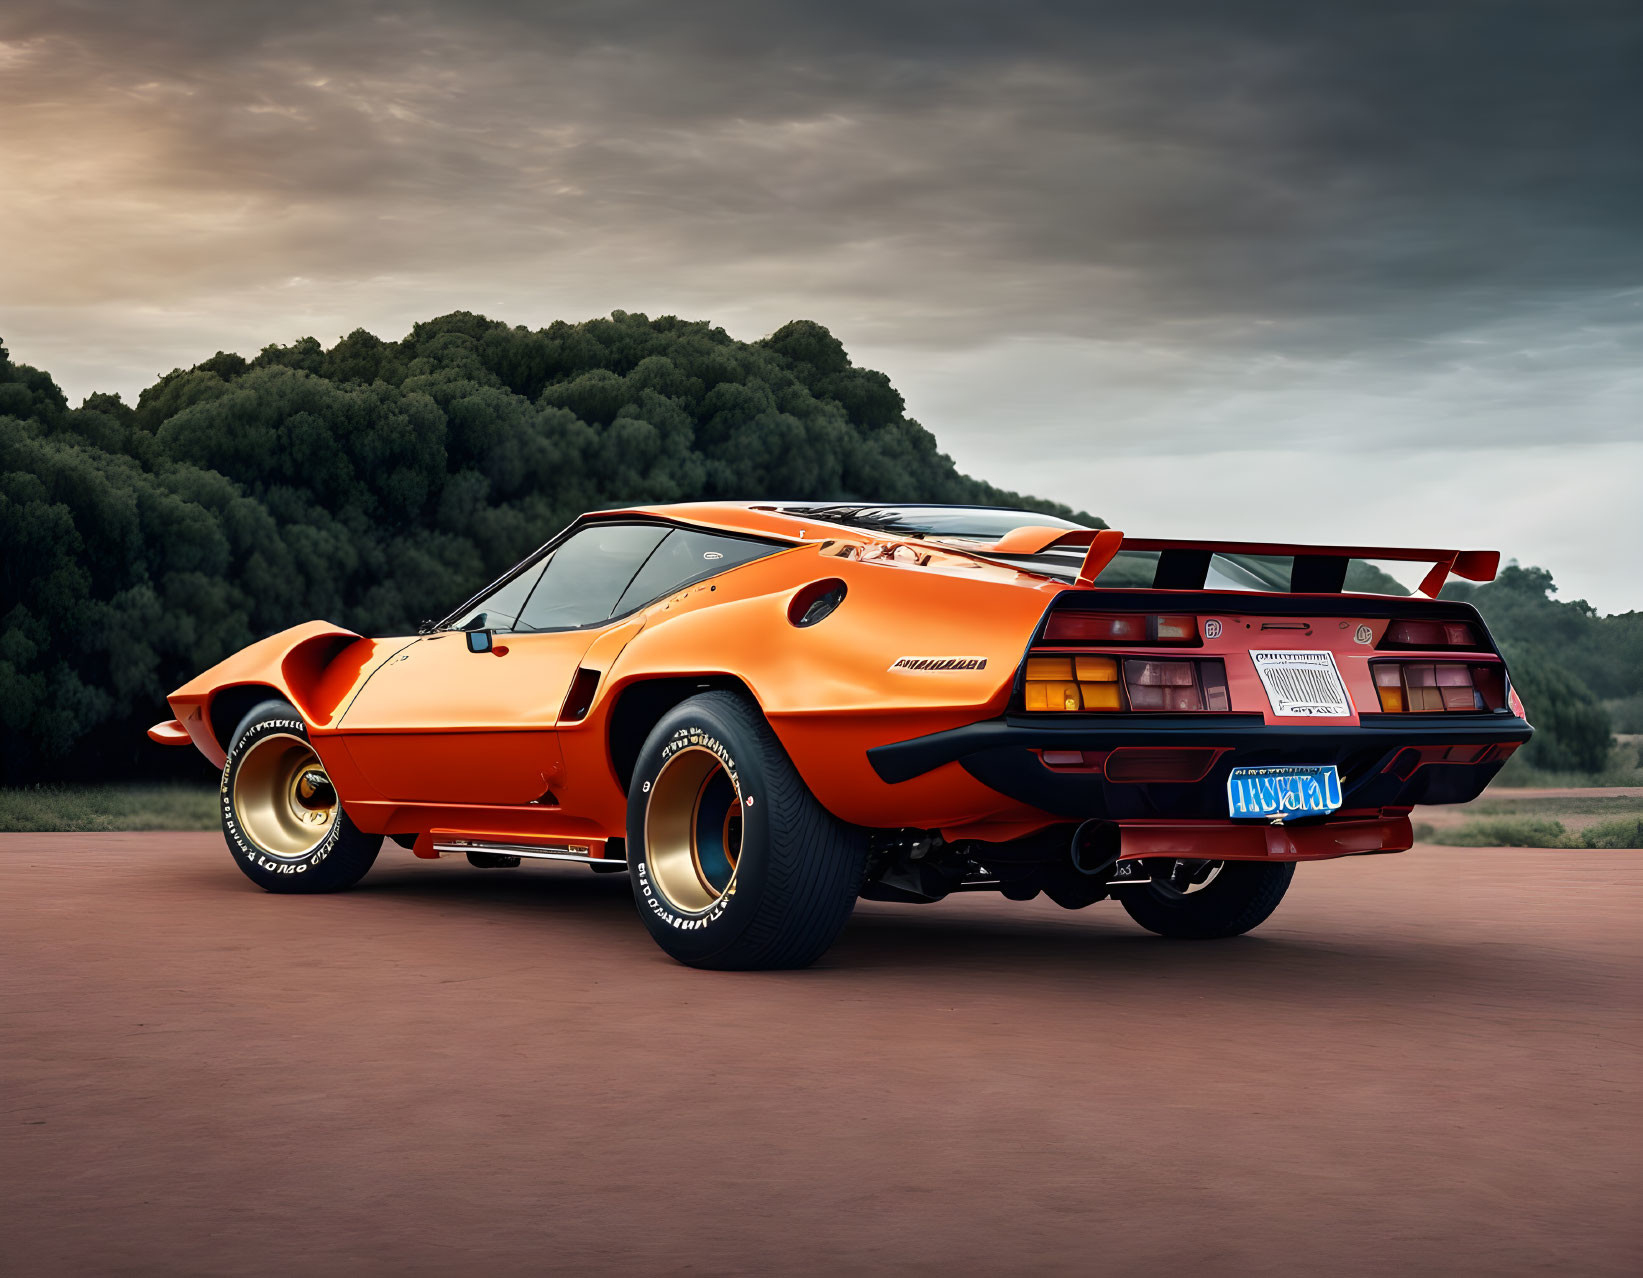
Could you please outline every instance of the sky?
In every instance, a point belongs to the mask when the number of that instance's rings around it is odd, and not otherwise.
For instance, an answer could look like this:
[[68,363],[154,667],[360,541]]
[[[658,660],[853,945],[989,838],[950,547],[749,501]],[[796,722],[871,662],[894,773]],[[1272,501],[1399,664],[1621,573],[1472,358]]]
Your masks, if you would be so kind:
[[1492,548],[1552,570],[1564,596],[1614,612],[1643,606],[1643,8],[1633,0],[1049,3],[590,0],[586,3],[106,0],[5,0],[0,6],[0,334],[17,360],[49,369],[71,395],[136,391],[170,368],[311,334],[328,343],[359,326],[394,339],[416,321],[461,308],[530,327],[622,311],[707,319],[748,340],[801,316],[830,327],[859,364],[884,370],[964,471],[1070,504],[1136,534]]

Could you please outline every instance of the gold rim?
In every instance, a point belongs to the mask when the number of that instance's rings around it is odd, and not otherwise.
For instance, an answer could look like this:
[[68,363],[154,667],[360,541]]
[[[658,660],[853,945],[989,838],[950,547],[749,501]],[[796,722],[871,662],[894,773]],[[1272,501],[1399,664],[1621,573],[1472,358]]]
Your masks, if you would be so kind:
[[670,756],[653,782],[646,810],[645,831],[647,860],[652,881],[672,906],[684,913],[702,913],[733,891],[742,842],[742,801],[736,782],[717,754],[703,747],[689,746]]
[[299,859],[309,854],[323,842],[335,823],[339,809],[335,790],[313,748],[300,737],[282,733],[263,737],[248,748],[237,768],[233,788],[234,813],[243,831],[264,851],[278,858]]

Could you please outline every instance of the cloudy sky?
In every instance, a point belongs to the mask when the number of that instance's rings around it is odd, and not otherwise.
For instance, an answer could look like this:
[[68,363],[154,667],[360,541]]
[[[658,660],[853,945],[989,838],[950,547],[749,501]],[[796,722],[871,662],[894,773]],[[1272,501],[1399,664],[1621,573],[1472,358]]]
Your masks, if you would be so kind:
[[75,399],[95,389],[133,393],[168,368],[311,333],[327,342],[358,326],[396,338],[415,320],[462,307],[530,326],[623,310],[711,319],[747,339],[802,315],[830,326],[861,364],[885,369],[964,470],[1089,509],[1134,532],[1493,547],[1554,570],[1563,592],[1607,611],[1643,607],[1643,14],[1635,0],[1122,3],[598,0],[580,4],[347,0],[6,0],[0,7],[0,333],[17,359],[51,369]]

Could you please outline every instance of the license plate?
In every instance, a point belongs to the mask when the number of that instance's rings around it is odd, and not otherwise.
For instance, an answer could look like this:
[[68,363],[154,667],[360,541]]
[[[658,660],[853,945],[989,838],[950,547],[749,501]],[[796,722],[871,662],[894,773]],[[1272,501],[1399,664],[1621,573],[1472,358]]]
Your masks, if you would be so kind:
[[1351,717],[1353,710],[1333,657],[1330,652],[1264,651],[1251,650],[1250,654],[1274,712],[1278,716],[1311,717]]
[[1328,814],[1341,807],[1342,793],[1336,765],[1287,765],[1256,767],[1234,767],[1228,778],[1229,813],[1232,817],[1266,819],[1280,816],[1285,818]]

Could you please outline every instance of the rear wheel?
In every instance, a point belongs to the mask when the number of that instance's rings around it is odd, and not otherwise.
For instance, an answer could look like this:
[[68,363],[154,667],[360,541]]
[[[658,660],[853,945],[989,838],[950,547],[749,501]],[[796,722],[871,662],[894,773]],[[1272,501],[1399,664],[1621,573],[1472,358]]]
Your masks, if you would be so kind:
[[670,956],[692,966],[722,969],[797,968],[813,963],[834,941],[852,911],[864,874],[867,842],[861,832],[836,820],[814,799],[756,706],[735,693],[716,691],[694,696],[663,715],[641,751],[630,787],[627,828],[630,871],[638,910],[653,938]]
[[1119,899],[1130,916],[1143,927],[1161,936],[1180,939],[1211,939],[1245,934],[1266,920],[1280,903],[1294,875],[1294,862],[1216,862],[1177,860],[1159,863],[1151,883],[1122,891]]
[[252,708],[236,729],[221,779],[220,804],[225,841],[242,873],[267,891],[279,893],[316,893],[342,890],[357,883],[374,863],[382,836],[364,834],[347,818],[323,765],[309,741],[307,727],[300,714],[286,701],[270,700]]

